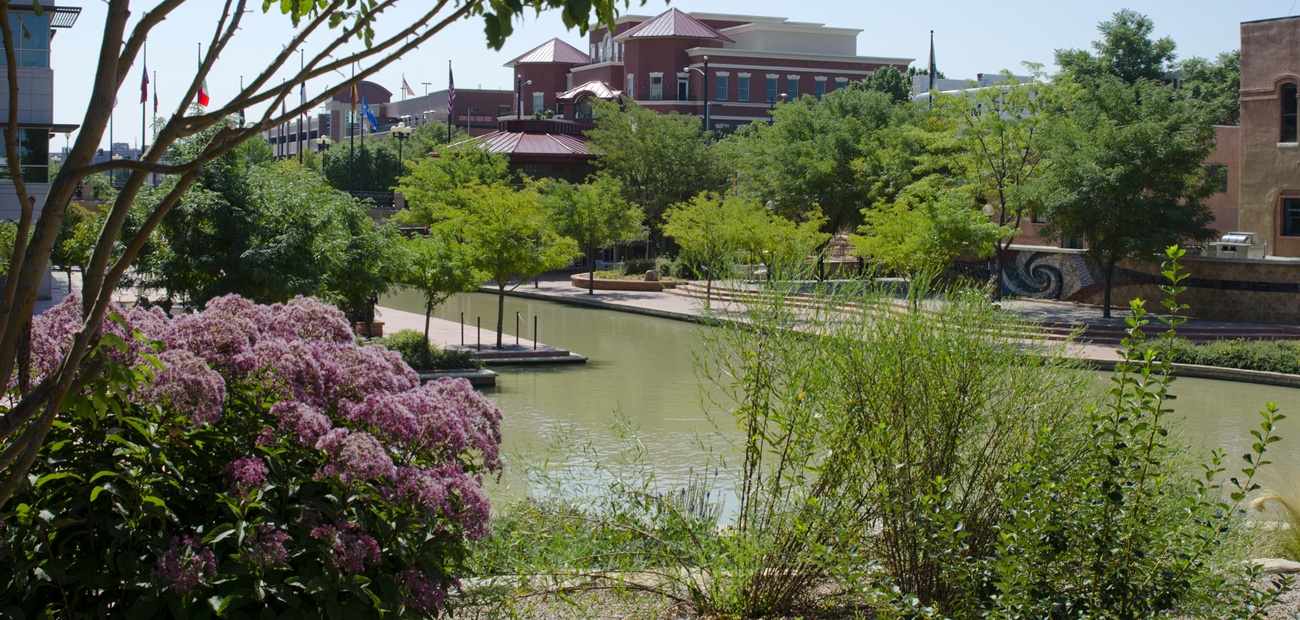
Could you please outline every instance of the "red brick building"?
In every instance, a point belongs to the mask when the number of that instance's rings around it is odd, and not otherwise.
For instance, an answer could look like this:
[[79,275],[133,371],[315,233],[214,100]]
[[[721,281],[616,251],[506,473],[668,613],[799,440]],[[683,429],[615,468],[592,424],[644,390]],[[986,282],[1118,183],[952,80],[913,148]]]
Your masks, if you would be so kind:
[[857,56],[857,36],[861,30],[790,21],[785,18],[693,13],[671,9],[655,17],[629,15],[619,18],[612,30],[603,26],[590,32],[586,53],[555,38],[505,64],[515,72],[516,114],[526,117],[547,110],[564,119],[583,118],[585,97],[613,98],[621,94],[657,111],[703,115],[706,98],[710,105],[711,127],[724,131],[740,124],[767,119],[769,110],[778,100],[806,95],[818,96],[867,77],[880,67],[891,66],[904,71],[913,59]]

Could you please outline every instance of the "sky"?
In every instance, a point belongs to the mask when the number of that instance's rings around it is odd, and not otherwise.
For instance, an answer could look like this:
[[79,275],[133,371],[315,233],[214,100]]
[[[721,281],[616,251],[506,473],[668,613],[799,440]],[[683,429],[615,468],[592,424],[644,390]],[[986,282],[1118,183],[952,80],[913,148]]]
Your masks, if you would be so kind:
[[[861,29],[857,42],[858,55],[913,58],[915,66],[924,67],[929,53],[929,33],[933,29],[936,65],[949,78],[968,78],[1005,69],[1019,71],[1024,60],[1043,64],[1054,73],[1053,51],[1061,48],[1087,49],[1099,37],[1096,25],[1126,7],[1151,17],[1156,37],[1170,36],[1176,43],[1179,59],[1197,56],[1209,58],[1238,47],[1240,22],[1294,15],[1299,0],[1096,0],[1084,1],[936,0],[873,2],[858,0],[806,0],[796,3],[773,0],[676,0],[670,5],[684,11],[774,16],[838,27]],[[401,98],[400,87],[403,76],[418,94],[446,89],[448,60],[453,64],[457,88],[513,88],[511,71],[501,65],[556,36],[586,52],[586,38],[565,29],[557,11],[521,19],[500,52],[487,48],[480,17],[455,23],[417,50],[396,61],[371,79]],[[152,113],[153,88],[157,88],[161,114],[173,111],[196,69],[199,43],[211,40],[221,3],[210,0],[192,0],[153,31],[145,58],[152,83],[147,115]],[[82,14],[73,29],[59,31],[52,43],[52,65],[55,77],[55,123],[80,124],[85,113],[102,38],[107,5],[101,0],[58,0],[58,5],[82,5]],[[242,75],[248,80],[293,36],[286,17],[260,13],[261,2],[249,2],[259,10],[246,16],[244,26],[218,61],[207,81],[214,104],[221,104],[237,92]],[[141,137],[140,77],[145,63],[139,60],[119,92],[119,103],[114,114],[114,140],[139,144]],[[656,15],[671,6],[661,0],[651,0],[639,6],[634,2],[623,14]],[[309,95],[346,81],[340,74],[308,83]],[[384,17],[390,29],[413,19],[401,9]],[[156,2],[132,2],[135,19]],[[51,151],[62,149],[61,137],[52,140]],[[428,2],[412,0],[407,5],[424,7]]]

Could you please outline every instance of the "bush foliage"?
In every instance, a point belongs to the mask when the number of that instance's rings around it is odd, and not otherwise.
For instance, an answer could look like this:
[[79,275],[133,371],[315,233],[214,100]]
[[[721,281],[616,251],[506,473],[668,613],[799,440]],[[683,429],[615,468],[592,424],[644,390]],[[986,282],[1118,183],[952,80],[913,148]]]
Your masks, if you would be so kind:
[[457,370],[483,367],[481,363],[471,351],[452,349],[442,349],[431,346],[422,333],[412,330],[401,330],[378,342],[401,355],[403,361],[412,368],[420,371],[433,370]]
[[1174,363],[1191,364],[1291,374],[1300,374],[1300,341],[1260,340],[1232,339],[1198,344],[1182,339],[1173,342],[1170,358]]
[[[0,514],[0,611],[19,617],[280,617],[303,618],[425,617],[437,613],[461,569],[466,541],[487,533],[488,502],[481,488],[481,474],[499,471],[500,412],[461,380],[422,384],[398,355],[378,346],[358,347],[341,312],[312,299],[297,298],[284,305],[260,306],[236,296],[213,299],[204,312],[167,319],[160,311],[130,310],[103,324],[104,343],[93,362],[108,371],[86,384],[57,418],[29,479]],[[33,376],[45,377],[81,321],[81,301],[71,296],[33,325]]]

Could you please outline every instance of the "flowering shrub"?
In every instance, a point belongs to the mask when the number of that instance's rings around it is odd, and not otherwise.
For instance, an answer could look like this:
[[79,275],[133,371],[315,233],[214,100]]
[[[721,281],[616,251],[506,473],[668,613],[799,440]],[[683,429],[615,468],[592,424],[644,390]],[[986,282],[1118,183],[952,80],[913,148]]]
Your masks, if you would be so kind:
[[[0,611],[35,616],[185,616],[212,613],[228,617],[425,617],[439,612],[464,560],[466,540],[485,535],[489,509],[480,476],[499,472],[500,411],[461,380],[442,380],[422,385],[397,354],[378,346],[358,347],[341,312],[315,300],[302,298],[267,307],[230,295],[210,301],[204,312],[169,319],[159,311],[121,310],[103,326],[104,344],[96,353],[108,370],[73,398],[57,420],[27,484],[0,514]],[[33,322],[33,381],[47,374],[81,322],[79,299],[71,297]]]

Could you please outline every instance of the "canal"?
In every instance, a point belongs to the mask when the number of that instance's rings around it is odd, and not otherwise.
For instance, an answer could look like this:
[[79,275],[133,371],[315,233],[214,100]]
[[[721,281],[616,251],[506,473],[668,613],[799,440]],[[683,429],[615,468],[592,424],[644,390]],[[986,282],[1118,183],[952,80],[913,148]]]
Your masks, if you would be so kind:
[[[614,455],[624,444],[612,427],[618,412],[638,429],[637,438],[660,480],[668,486],[679,485],[689,474],[711,468],[710,459],[725,452],[725,442],[710,437],[739,438],[734,423],[701,392],[693,361],[704,343],[700,326],[686,322],[509,297],[506,301],[506,340],[513,338],[515,312],[519,313],[523,338],[531,338],[532,318],[537,316],[539,341],[590,357],[587,364],[538,367],[495,367],[500,374],[497,387],[484,391],[504,412],[504,449],[516,464],[525,453],[539,459],[549,441],[558,435],[577,441],[587,441],[602,454]],[[1286,479],[1300,470],[1300,389],[1180,377],[1173,386],[1175,412],[1185,418],[1187,435],[1206,449],[1223,446],[1230,457],[1226,464],[1235,469],[1250,443],[1249,431],[1258,427],[1260,408],[1274,400],[1289,417],[1278,426],[1283,439],[1271,456],[1278,468],[1268,477]],[[463,313],[468,324],[481,316],[484,326],[495,324],[496,296],[474,293],[456,296],[441,306],[436,316],[457,322]],[[404,293],[385,299],[383,305],[412,312],[423,312],[419,295]],[[520,495],[520,479],[513,472],[493,494]],[[1097,373],[1099,384],[1109,379],[1109,373]],[[716,428],[704,413],[715,413]],[[551,466],[567,465],[552,458]],[[566,464],[582,472],[581,464]]]

